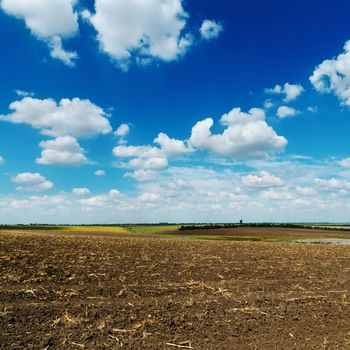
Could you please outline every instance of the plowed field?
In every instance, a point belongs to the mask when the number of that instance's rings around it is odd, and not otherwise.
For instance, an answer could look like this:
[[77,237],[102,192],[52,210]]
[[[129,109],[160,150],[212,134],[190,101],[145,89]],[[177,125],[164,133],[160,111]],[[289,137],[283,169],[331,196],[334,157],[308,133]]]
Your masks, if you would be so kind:
[[254,349],[350,349],[350,250],[348,246],[283,243],[215,241],[145,237],[124,237],[118,234],[100,237],[91,233],[77,236],[57,233],[11,232],[0,232],[0,349],[175,349],[247,350]]

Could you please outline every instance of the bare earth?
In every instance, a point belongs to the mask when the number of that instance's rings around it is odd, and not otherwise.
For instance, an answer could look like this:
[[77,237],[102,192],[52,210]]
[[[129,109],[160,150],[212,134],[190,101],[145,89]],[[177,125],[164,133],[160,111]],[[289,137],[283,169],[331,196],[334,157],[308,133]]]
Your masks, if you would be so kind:
[[99,237],[100,234],[83,236],[65,235],[57,233],[0,232],[0,349],[181,349],[243,349],[350,349],[350,250],[348,246],[281,243],[218,241],[204,241],[184,239],[122,237],[118,234]]
[[350,238],[350,231],[334,230],[310,229],[304,229],[271,227],[239,227],[235,228],[226,228],[203,230],[190,230],[167,232],[167,234],[177,235],[180,234],[188,236],[213,236],[238,237],[247,238],[251,237],[258,238],[269,238],[273,239],[284,238],[333,238],[337,237]]

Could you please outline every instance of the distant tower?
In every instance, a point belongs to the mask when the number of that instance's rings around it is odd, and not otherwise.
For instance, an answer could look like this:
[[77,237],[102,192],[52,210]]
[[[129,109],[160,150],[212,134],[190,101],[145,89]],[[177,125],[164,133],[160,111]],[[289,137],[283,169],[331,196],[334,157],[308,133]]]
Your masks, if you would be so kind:
[[242,224],[243,224],[243,220],[241,219],[239,223]]

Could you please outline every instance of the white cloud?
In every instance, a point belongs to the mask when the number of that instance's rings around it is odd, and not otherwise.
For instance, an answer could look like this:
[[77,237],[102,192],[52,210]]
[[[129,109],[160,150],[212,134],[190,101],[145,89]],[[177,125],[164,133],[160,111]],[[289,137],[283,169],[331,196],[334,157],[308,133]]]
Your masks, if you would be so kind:
[[107,115],[102,109],[88,100],[82,100],[78,98],[71,99],[63,99],[58,103],[52,99],[46,99],[42,100],[29,97],[26,97],[21,100],[10,103],[10,108],[14,112],[5,116],[0,115],[0,120],[18,124],[30,124],[34,129],[39,129],[42,134],[54,137],[64,136],[69,135],[77,138],[94,136],[100,134],[106,134],[112,131]]
[[274,130],[265,122],[265,114],[262,109],[254,108],[247,113],[242,112],[240,108],[234,108],[229,113],[222,116],[220,122],[227,127],[222,134],[212,134],[210,130],[214,122],[210,117],[199,122],[192,128],[192,132],[190,140],[190,144],[195,148],[202,150],[207,150],[219,156],[243,158],[257,158],[264,157],[271,153],[282,151],[287,144],[287,140],[283,136],[278,136]]
[[168,166],[168,161],[166,155],[159,148],[150,146],[118,146],[113,149],[113,153],[116,157],[123,158],[133,158],[128,163],[129,167],[150,170],[157,170],[165,168]]
[[73,194],[77,195],[82,196],[86,195],[90,193],[90,190],[87,188],[74,188],[72,192],[73,192]]
[[78,29],[77,15],[74,11],[73,6],[76,1],[72,0],[24,0],[1,0],[1,8],[8,14],[24,20],[27,27],[31,30],[33,34],[39,37],[51,37],[57,35],[68,37],[77,33]]
[[280,178],[269,173],[265,171],[261,171],[258,175],[252,175],[254,174],[247,175],[242,177],[242,181],[245,186],[250,187],[257,188],[276,187],[280,187],[285,185],[284,181]]
[[274,105],[274,104],[271,99],[268,99],[264,101],[264,105],[263,103],[265,109],[268,110],[266,109],[271,109]]
[[[244,164],[253,170],[249,173],[261,178],[260,168],[266,170],[270,175],[283,179],[286,185],[275,187],[247,187],[243,184],[242,177],[246,176],[246,167],[210,168],[199,166],[171,166],[161,172],[156,173],[155,181],[139,181],[129,193],[119,193],[118,189],[84,196],[75,195],[72,191],[50,196],[36,196],[20,194],[0,195],[0,221],[6,223],[17,223],[20,216],[22,222],[83,223],[114,223],[117,216],[119,222],[194,222],[235,222],[242,218],[245,222],[275,221],[346,221],[349,211],[350,185],[347,181],[348,173],[339,167],[338,162],[330,162],[328,158],[323,162],[280,161],[276,160],[254,160]],[[315,178],[325,181],[318,182],[321,186],[316,185]],[[34,176],[37,182],[42,179]],[[258,180],[259,186],[262,181]]]
[[[140,146],[118,146],[113,149],[113,153],[116,157],[123,158],[133,158],[128,162],[128,166],[132,168],[147,170],[158,170],[166,168],[168,165],[168,158],[173,157],[178,157],[192,151],[183,141],[169,138],[166,134],[161,133],[154,139],[154,143],[158,144],[161,148],[148,145]],[[152,173],[149,172],[129,173],[127,176],[141,179],[147,177]]]
[[184,180],[180,178],[179,179],[175,179],[166,184],[166,189],[173,190],[178,190],[187,189],[190,187],[188,183]]
[[121,124],[114,133],[117,137],[124,137],[128,135],[130,131],[130,128],[128,124]]
[[307,109],[308,112],[313,113],[317,113],[318,111],[318,107],[316,106],[309,106]]
[[75,0],[1,0],[0,5],[4,12],[17,18],[23,20],[34,36],[41,40],[46,41],[51,49],[51,56],[60,60],[64,63],[71,66],[74,65],[74,61],[77,57],[77,53],[67,52],[63,49],[61,39],[73,36],[77,34],[79,29],[78,24],[77,14],[74,10]]
[[130,130],[130,129],[129,125],[124,123],[119,126],[114,133],[114,134],[119,140],[118,139],[118,144],[123,145],[121,144],[126,144],[127,142],[125,139],[128,134],[129,134]]
[[206,20],[203,21],[201,26],[200,29],[200,33],[203,38],[207,40],[209,40],[217,38],[223,30],[223,29],[222,25],[218,22],[206,19]]
[[292,101],[299,97],[304,91],[304,88],[299,84],[293,84],[285,83],[284,86],[284,92],[286,96],[285,99],[285,101]]
[[53,188],[53,183],[47,180],[46,179],[45,177],[38,173],[31,173],[27,172],[25,173],[20,173],[15,176],[11,178],[12,182],[19,184],[21,185],[15,189],[21,191],[39,192]]
[[306,196],[316,195],[316,191],[312,188],[308,187],[303,187],[297,186],[296,189],[296,193],[301,195]]
[[350,156],[349,158],[341,159],[343,160],[339,161],[339,165],[341,165],[341,166],[346,168],[350,168]]
[[284,92],[282,86],[277,84],[274,88],[267,88],[263,91],[265,91],[265,93],[270,94],[283,94]]
[[142,202],[155,202],[159,200],[160,196],[158,194],[152,193],[144,193],[139,196],[139,200]]
[[84,154],[84,150],[80,146],[75,138],[71,136],[62,136],[57,138],[53,140],[44,141],[40,142],[39,146],[43,149],[41,153],[41,157],[36,160],[37,164],[56,165],[79,165],[87,163],[87,160]]
[[107,53],[111,58],[117,62],[122,69],[126,69],[133,59],[139,63],[149,62],[153,59],[158,59],[166,61],[172,61],[184,54],[192,42],[190,35],[184,31],[187,21],[188,15],[183,9],[181,0],[146,0],[142,1],[136,0],[95,0],[95,14],[89,14],[84,10],[84,18],[89,20],[94,27],[98,34],[97,38],[99,42],[101,51]]
[[281,85],[277,85],[273,88],[271,88],[265,89],[265,92],[269,94],[278,94],[285,95],[284,100],[284,101],[288,102],[292,101],[296,99],[305,91],[301,84],[293,84],[285,83],[282,88],[282,86]]
[[86,199],[80,199],[79,203],[89,207],[102,207],[108,209],[115,207],[116,203],[120,200],[121,194],[118,190],[114,189],[113,189],[108,192],[109,193],[103,194],[102,194],[90,197]]
[[168,161],[166,157],[154,157],[150,158],[138,158],[132,159],[127,163],[133,168],[153,170],[157,170],[166,168],[168,165]]
[[300,198],[293,200],[293,204],[294,206],[305,207],[313,206],[315,204],[312,201],[301,198]]
[[76,52],[72,51],[68,51],[63,48],[62,40],[60,36],[55,36],[50,40],[48,44],[51,50],[50,54],[52,58],[60,60],[65,64],[70,67],[74,67],[75,66],[75,62],[78,58],[78,54]]
[[107,173],[103,170],[97,170],[93,173],[97,176],[103,176]]
[[15,94],[16,92],[17,96],[22,97],[33,97],[35,94],[32,92],[25,91],[23,90],[17,89],[16,91],[15,89]]
[[154,139],[154,143],[155,143],[161,146],[161,150],[166,156],[170,157],[174,156],[178,156],[191,152],[191,148],[190,150],[183,141],[169,138],[168,135],[167,135],[163,133],[159,133],[157,137],[157,138]]
[[135,179],[138,181],[149,181],[155,179],[156,175],[156,172],[152,170],[138,169],[131,173],[130,172],[125,174],[124,176],[126,177],[130,177]]
[[116,190],[117,189],[113,189],[109,191],[109,196],[114,197],[119,197],[121,195],[120,191]]
[[316,67],[310,79],[311,82],[316,90],[321,93],[334,93],[340,100],[342,104],[350,106],[350,40],[344,44],[344,52],[339,55],[335,58],[326,60]]
[[349,190],[350,188],[350,183],[343,181],[339,179],[334,178],[326,179],[316,178],[314,181],[315,184],[320,188],[326,190]]
[[108,196],[104,195],[98,195],[89,198],[80,200],[80,203],[87,206],[93,206],[99,207],[104,206],[106,205],[108,200]]
[[301,160],[311,160],[311,157],[309,156],[304,155],[300,154],[291,154],[288,156],[292,159]]
[[12,180],[12,181],[16,183],[27,184],[35,184],[43,182],[45,179],[43,176],[38,173],[31,173],[27,172],[25,173],[20,173],[13,177]]
[[299,111],[291,107],[287,106],[280,106],[277,111],[277,116],[280,118],[292,117],[300,113],[299,112]]
[[289,188],[283,187],[285,188],[280,188],[278,189],[274,188],[270,188],[266,190],[261,192],[261,197],[266,200],[282,201],[286,200],[290,200],[293,198],[293,194],[287,189]]
[[91,14],[89,10],[85,9],[84,10],[80,12],[80,15],[83,20],[88,21],[91,19]]
[[5,162],[4,158],[1,156],[0,157],[0,165],[3,165]]
[[[9,198],[6,203],[6,205],[10,210],[25,209],[26,211],[31,208],[36,212],[42,213],[43,208],[46,213],[49,212],[52,206],[56,207],[58,209],[62,209],[61,205],[66,204],[64,196],[60,194],[56,195],[52,195],[50,196],[46,195],[40,196],[36,195],[34,196],[32,195],[28,197],[23,199],[13,198]],[[29,221],[32,222],[32,220]]]
[[113,149],[113,154],[118,157],[136,157],[145,158],[158,157],[162,156],[161,150],[159,148],[150,146],[118,146]]

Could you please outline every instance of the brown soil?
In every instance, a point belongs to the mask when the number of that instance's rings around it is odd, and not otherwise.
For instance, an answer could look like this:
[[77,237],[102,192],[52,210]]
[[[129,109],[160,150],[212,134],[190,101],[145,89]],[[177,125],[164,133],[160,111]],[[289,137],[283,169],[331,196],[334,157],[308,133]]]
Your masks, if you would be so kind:
[[250,350],[254,349],[350,349],[350,250],[347,246],[282,243],[183,240],[177,239],[101,237],[82,237],[9,232],[0,234],[0,349],[170,349]]
[[209,236],[246,237],[261,237],[282,238],[307,237],[305,238],[336,237],[350,237],[350,231],[334,230],[312,229],[281,228],[275,227],[246,227],[242,228],[238,227],[236,228],[232,228],[210,229],[205,230],[201,229],[195,230],[187,230],[179,231],[167,232],[167,234],[180,234],[188,236],[189,235]]

